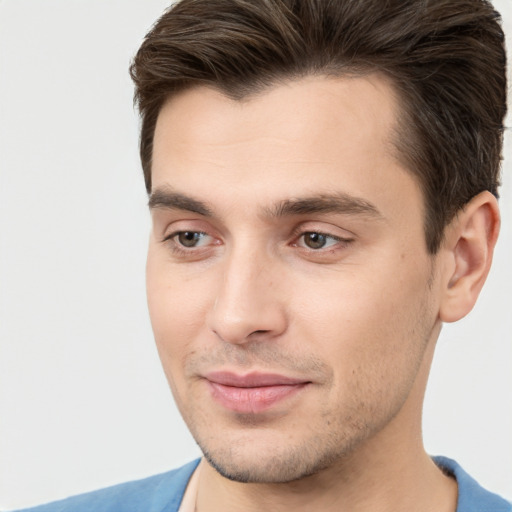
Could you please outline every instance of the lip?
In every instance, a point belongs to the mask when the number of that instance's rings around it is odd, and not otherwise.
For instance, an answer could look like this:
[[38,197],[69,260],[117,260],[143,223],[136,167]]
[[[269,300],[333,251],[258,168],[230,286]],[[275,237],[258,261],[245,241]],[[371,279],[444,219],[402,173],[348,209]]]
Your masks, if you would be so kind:
[[243,375],[229,372],[211,372],[205,376],[213,398],[218,403],[224,407],[235,412],[248,414],[255,414],[267,411],[278,403],[296,394],[308,385],[310,381],[285,376],[277,374],[255,372]]

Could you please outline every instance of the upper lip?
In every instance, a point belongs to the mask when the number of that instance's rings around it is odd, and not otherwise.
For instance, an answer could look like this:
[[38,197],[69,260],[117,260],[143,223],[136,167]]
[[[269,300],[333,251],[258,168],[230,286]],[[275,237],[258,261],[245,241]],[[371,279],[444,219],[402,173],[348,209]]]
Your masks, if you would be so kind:
[[226,371],[215,371],[206,374],[205,377],[210,382],[227,386],[246,388],[285,385],[292,385],[303,384],[309,382],[308,379],[288,377],[283,375],[271,373],[253,372],[245,374],[239,374]]

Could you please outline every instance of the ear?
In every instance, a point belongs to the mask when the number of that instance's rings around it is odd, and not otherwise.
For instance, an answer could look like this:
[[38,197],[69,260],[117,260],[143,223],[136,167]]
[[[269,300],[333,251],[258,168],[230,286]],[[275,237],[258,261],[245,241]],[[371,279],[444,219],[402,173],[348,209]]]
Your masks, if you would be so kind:
[[440,307],[440,319],[444,322],[454,322],[466,316],[474,306],[490,269],[494,249],[499,232],[500,220],[499,210],[496,198],[490,192],[484,191],[473,198],[459,213],[445,229],[445,236],[442,246],[444,265],[442,284],[442,295]]

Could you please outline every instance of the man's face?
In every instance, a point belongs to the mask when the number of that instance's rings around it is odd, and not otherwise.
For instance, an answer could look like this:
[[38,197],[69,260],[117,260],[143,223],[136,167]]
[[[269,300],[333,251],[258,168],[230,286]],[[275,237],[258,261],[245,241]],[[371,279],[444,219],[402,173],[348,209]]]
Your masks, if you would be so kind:
[[407,438],[418,427],[422,394],[429,363],[425,348],[432,345],[439,329],[434,264],[425,249],[422,194],[414,179],[399,163],[392,144],[397,108],[390,84],[379,76],[361,78],[309,78],[276,87],[240,103],[213,90],[200,87],[183,92],[168,102],[160,113],[154,138],[152,214],[153,226],[148,255],[147,280],[150,315],[161,360],[180,411],[210,463],[224,475],[242,481],[282,482],[297,479],[344,460],[379,440],[381,448]]

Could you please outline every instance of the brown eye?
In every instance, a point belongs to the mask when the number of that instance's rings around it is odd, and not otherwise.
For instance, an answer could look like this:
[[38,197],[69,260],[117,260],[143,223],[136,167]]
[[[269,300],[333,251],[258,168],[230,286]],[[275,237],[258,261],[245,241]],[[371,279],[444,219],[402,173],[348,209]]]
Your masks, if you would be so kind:
[[176,235],[177,240],[182,246],[190,248],[197,246],[201,240],[206,234],[201,232],[187,231],[183,231]]
[[320,249],[324,247],[327,243],[328,238],[333,238],[326,235],[320,233],[314,232],[307,232],[303,234],[304,244],[311,249]]

